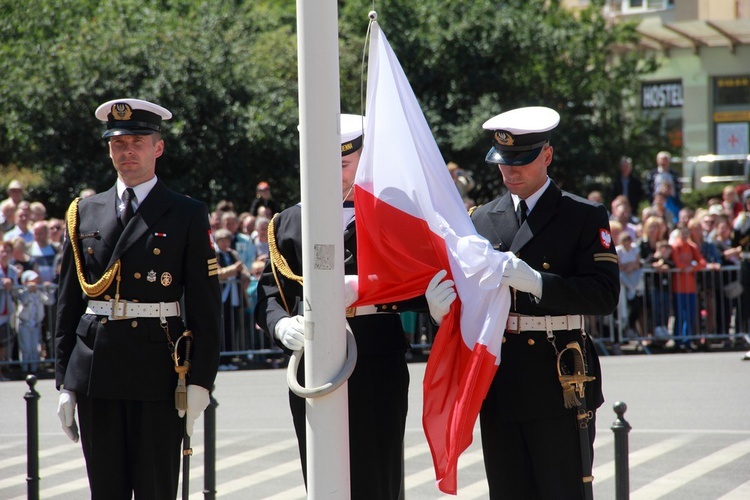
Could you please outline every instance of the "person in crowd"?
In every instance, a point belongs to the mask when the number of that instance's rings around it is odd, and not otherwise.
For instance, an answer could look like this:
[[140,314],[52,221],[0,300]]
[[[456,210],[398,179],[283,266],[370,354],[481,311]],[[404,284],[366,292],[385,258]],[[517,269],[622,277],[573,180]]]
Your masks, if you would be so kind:
[[[237,251],[231,248],[232,236],[230,229],[220,228],[215,232],[214,237],[217,249],[217,256],[219,267],[219,280],[222,286],[222,296],[224,327],[222,351],[227,352],[236,351],[239,347],[239,340],[243,333],[243,325],[242,317],[245,306],[244,300],[244,291],[249,283],[249,272]],[[231,370],[239,368],[232,363],[233,355],[225,354],[221,359],[219,370]]]
[[263,217],[259,217],[256,221],[256,233],[253,242],[255,246],[255,259],[267,259],[269,254],[268,231],[270,219]]
[[240,231],[240,223],[237,214],[232,211],[227,211],[222,214],[221,224],[222,228],[227,229],[231,234],[231,249],[235,250],[247,271],[256,259],[256,251],[255,244],[249,236]]
[[96,194],[96,190],[92,188],[83,188],[79,193],[79,197],[83,199],[92,196]]
[[690,345],[689,337],[693,336],[696,330],[697,308],[697,284],[696,271],[706,268],[706,262],[698,247],[690,238],[690,229],[685,225],[679,228],[679,235],[671,245],[672,249],[672,260],[674,261],[676,270],[673,274],[672,283],[672,289],[675,319],[673,329],[673,333],[676,348],[683,350],[689,349]]
[[[447,296],[431,301],[421,297],[398,303],[350,308],[346,318],[356,340],[358,356],[356,365],[347,385],[349,429],[350,498],[355,499],[397,499],[400,493],[403,471],[402,455],[408,400],[409,375],[406,360],[408,344],[398,312],[405,310],[429,308],[435,319],[442,319],[456,295],[445,288],[454,284],[449,280],[438,282],[434,277],[427,291],[445,291]],[[255,311],[257,324],[288,354],[303,349],[305,342],[303,290],[302,204],[296,204],[275,216],[270,230],[275,244],[258,285],[258,301]],[[340,115],[343,221],[336,221],[343,226],[344,254],[340,256],[345,272],[345,308],[357,300],[357,222],[353,197],[354,179],[359,162],[364,138],[362,115]],[[305,481],[307,476],[305,400],[290,392],[290,403]],[[303,376],[305,370],[301,366],[297,376]]]
[[[221,305],[216,254],[209,238],[208,209],[203,202],[170,190],[156,174],[156,162],[165,152],[161,123],[173,115],[161,106],[139,99],[125,98],[106,102],[98,107],[94,116],[107,124],[103,137],[118,178],[110,189],[87,198],[74,200],[67,212],[69,229],[63,249],[56,324],[56,386],[59,390],[58,414],[65,434],[75,442],[81,439],[92,500],[126,499],[174,500],[177,496],[183,437],[192,435],[195,421],[209,404],[209,390],[213,387],[218,367]],[[177,363],[190,361],[185,390],[178,390]],[[169,348],[174,344],[177,349],[175,360]]]
[[4,201],[9,200],[13,202],[13,204],[18,205],[24,198],[24,188],[22,183],[18,179],[14,179],[9,182],[7,189],[7,197]]
[[9,241],[13,249],[11,263],[17,270],[19,277],[25,270],[33,270],[38,273],[38,267],[35,261],[31,257],[29,251],[29,246],[23,238],[19,236],[17,236]]
[[233,202],[229,200],[223,199],[225,200],[220,200],[216,205],[215,210],[221,213],[232,211],[233,213],[235,210],[235,206]]
[[4,199],[0,204],[0,234],[3,234],[11,229],[15,226],[15,212],[17,207],[15,202],[11,199]]
[[618,312],[621,322],[626,322],[627,328],[632,333],[636,333],[636,323],[640,315],[641,311],[638,294],[642,287],[642,270],[639,249],[635,246],[633,237],[627,232],[622,232],[619,238],[619,243],[616,248],[618,259],[618,263],[620,270],[620,279],[621,289],[618,307]]
[[596,203],[604,204],[605,202],[604,197],[601,191],[597,190],[593,190],[588,193],[587,198],[588,200],[593,202]]
[[681,194],[681,184],[679,172],[671,168],[671,154],[666,151],[659,151],[656,157],[656,167],[648,172],[645,177],[643,185],[646,197],[649,202],[653,202],[653,198],[658,191],[659,185],[664,182],[669,182],[672,187],[673,194],[679,203]]
[[742,247],[738,243],[732,226],[726,214],[714,215],[715,221],[715,228],[712,242],[717,249],[721,256],[722,268],[718,285],[721,289],[723,310],[726,314],[719,317],[724,321],[723,326],[728,334],[731,316],[734,312],[736,325],[742,325],[742,319],[739,313],[741,308],[741,295],[745,295],[742,290],[741,272],[743,260],[742,255]]
[[[552,133],[561,119],[554,109],[535,106],[510,110],[488,120],[482,127],[491,133],[492,147],[484,160],[491,166],[498,168],[508,193],[476,209],[470,216],[478,233],[488,239],[495,249],[516,254],[505,267],[504,282],[512,288],[511,313],[505,333],[500,365],[480,411],[482,445],[490,499],[584,498],[584,483],[590,480],[590,460],[581,458],[593,456],[595,410],[603,403],[599,362],[593,343],[583,332],[583,314],[608,315],[616,309],[620,288],[617,257],[605,207],[563,191],[548,177],[548,169],[553,159]],[[565,403],[559,379],[557,354],[571,344],[585,352],[586,374],[595,378],[586,384],[585,400],[589,413],[581,416],[571,402]]]
[[[727,185],[722,190],[722,200],[721,205],[725,212],[729,217],[730,221],[734,221],[738,215],[745,210],[743,201],[744,201],[745,195],[743,191],[743,200],[742,202],[738,193],[734,185]],[[750,192],[748,192],[748,196],[750,196]]]
[[243,234],[247,235],[252,239],[255,230],[256,216],[255,216],[247,212],[244,216],[240,217],[241,224],[241,230]]
[[651,305],[651,319],[654,326],[654,336],[658,339],[664,339],[669,338],[668,326],[670,315],[670,306],[672,294],[671,285],[671,272],[676,266],[672,256],[672,249],[667,239],[657,241],[655,253],[645,259],[645,265],[651,268],[654,272],[652,275],[652,286],[650,286],[649,297]]
[[630,203],[626,196],[621,195],[614,198],[611,203],[611,211],[610,220],[617,220],[621,225],[623,230],[629,233],[632,241],[636,241],[637,224],[638,220],[633,217]]
[[55,218],[51,218],[46,222],[48,222],[49,234],[49,241],[52,246],[55,247],[58,252],[62,249],[63,238],[65,231],[64,221],[60,219]]
[[246,315],[248,328],[250,332],[250,349],[256,349],[266,348],[263,340],[263,333],[256,324],[254,310],[258,302],[258,286],[260,278],[266,265],[266,260],[255,260],[250,267],[250,280],[246,290],[247,299],[248,305],[246,309]]
[[669,237],[669,241],[672,245],[676,239],[680,237],[681,230],[687,227],[689,222],[695,216],[695,212],[692,208],[688,207],[684,207],[679,210],[677,218],[677,222],[675,228],[670,232]]
[[[727,334],[729,330],[729,320],[731,313],[731,308],[727,309],[724,305],[730,302],[723,300],[720,286],[718,286],[720,276],[722,257],[717,248],[712,241],[708,241],[704,236],[704,230],[702,222],[707,215],[706,211],[696,211],[696,215],[687,224],[690,240],[696,245],[706,261],[706,268],[704,272],[698,274],[697,279],[699,306],[706,310],[706,332],[711,333]],[[717,309],[717,304],[723,306]]]
[[42,221],[47,219],[47,210],[45,206],[42,202],[38,201],[34,201],[29,204],[29,225],[33,225],[34,222],[38,221]]
[[215,210],[210,213],[209,218],[209,223],[212,233],[221,228],[221,218],[222,212],[218,210]]
[[467,198],[470,192],[475,186],[475,182],[470,172],[460,168],[460,166],[454,162],[448,162],[447,167],[453,181],[462,199],[463,200]]
[[260,181],[256,187],[256,195],[250,206],[250,213],[256,217],[260,217],[259,208],[266,207],[270,212],[263,213],[262,215],[270,219],[273,215],[279,211],[280,207],[272,195],[270,185],[267,181]]
[[21,201],[17,206],[15,216],[16,225],[3,235],[4,240],[8,241],[18,236],[22,237],[29,244],[33,241],[34,237],[29,227],[30,219],[30,204],[26,201]]
[[[9,353],[13,352],[16,333],[11,320],[14,316],[15,310],[14,302],[12,296],[12,292],[15,286],[19,284],[19,274],[16,269],[11,263],[13,248],[12,244],[8,241],[3,241],[0,245],[0,287],[3,287],[0,291],[0,361],[9,361]],[[5,381],[10,380],[5,376],[1,363],[0,365],[0,381]]]
[[619,175],[614,176],[609,191],[609,199],[613,200],[620,195],[625,196],[628,200],[632,210],[638,210],[640,204],[644,197],[644,192],[642,182],[637,176],[633,175],[633,165],[631,157],[623,156],[619,162]]
[[[673,212],[667,205],[668,197],[667,193],[669,189],[662,189],[654,195],[651,207],[655,215],[657,215],[662,218],[667,225],[668,231],[671,231],[676,225],[678,212]],[[662,184],[662,186],[668,186],[668,184]]]
[[34,240],[31,244],[29,250],[30,259],[36,264],[36,271],[38,272],[41,282],[48,285],[54,281],[55,275],[54,261],[58,251],[52,244],[49,238],[49,223],[44,220],[33,222],[32,229]]
[[22,286],[15,291],[16,310],[16,328],[22,364],[22,370],[26,373],[37,373],[42,341],[42,327],[46,312],[46,308],[54,303],[54,296],[47,287],[41,286],[41,277],[34,271],[29,270],[22,273],[20,280]]

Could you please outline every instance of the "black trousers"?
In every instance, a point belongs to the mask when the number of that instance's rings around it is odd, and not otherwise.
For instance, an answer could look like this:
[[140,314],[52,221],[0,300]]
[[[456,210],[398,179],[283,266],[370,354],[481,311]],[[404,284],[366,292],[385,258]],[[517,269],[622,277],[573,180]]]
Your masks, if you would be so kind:
[[[405,357],[406,344],[399,316],[389,315],[385,318],[372,315],[349,319],[357,341],[358,355],[356,367],[348,382],[350,479],[352,500],[397,500],[401,488],[403,443],[408,405],[409,373]],[[304,478],[306,484],[306,401],[290,392],[290,405],[301,458]],[[303,384],[304,367],[301,363],[298,378]]]
[[173,401],[112,400],[91,398],[77,394],[81,440],[89,479],[92,500],[130,500],[135,493],[135,500],[163,500],[176,499],[181,457],[181,445],[184,429],[184,419],[178,418]]
[[[480,415],[482,446],[491,500],[576,500],[583,499],[582,469],[578,429],[576,425],[575,411],[571,410],[568,414],[558,417],[516,422],[499,420],[492,412],[482,411]],[[593,460],[593,445],[595,434],[595,417],[589,423],[590,452]]]

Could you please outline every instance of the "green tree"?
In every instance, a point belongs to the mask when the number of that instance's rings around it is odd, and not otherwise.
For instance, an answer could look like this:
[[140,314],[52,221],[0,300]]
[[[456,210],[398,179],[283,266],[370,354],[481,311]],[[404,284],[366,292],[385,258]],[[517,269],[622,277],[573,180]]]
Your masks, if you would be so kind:
[[[105,100],[129,96],[151,100],[167,107],[175,116],[165,127],[166,152],[156,171],[172,187],[213,204],[223,198],[233,200],[241,210],[248,207],[258,180],[269,180],[278,199],[294,204],[299,198],[296,17],[294,0],[36,0],[28,2],[0,0],[0,69],[4,77],[0,85],[0,166],[23,169],[42,181],[32,187],[31,198],[45,200],[51,214],[59,215],[83,186],[106,190],[116,178],[93,110]],[[653,70],[654,61],[631,49],[638,36],[632,24],[609,26],[601,14],[602,0],[594,0],[591,7],[574,15],[550,0],[476,0],[472,2],[448,2],[437,0],[380,0],[379,21],[408,76],[444,156],[475,172],[477,202],[487,201],[502,188],[499,173],[482,162],[491,142],[481,123],[497,113],[521,105],[544,104],[560,111],[563,123],[555,134],[556,159],[550,175],[565,188],[583,195],[599,177],[616,172],[617,158],[623,154],[650,160],[658,149],[659,137],[637,108],[639,78]],[[359,112],[362,105],[362,57],[371,3],[349,0],[339,0],[339,14],[342,112]]]

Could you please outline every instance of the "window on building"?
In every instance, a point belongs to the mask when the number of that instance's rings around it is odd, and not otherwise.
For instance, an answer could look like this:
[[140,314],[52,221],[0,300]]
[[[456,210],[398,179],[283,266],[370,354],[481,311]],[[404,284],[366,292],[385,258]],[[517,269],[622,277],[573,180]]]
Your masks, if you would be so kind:
[[715,78],[714,93],[714,102],[715,106],[750,105],[750,75],[737,76],[719,77]]

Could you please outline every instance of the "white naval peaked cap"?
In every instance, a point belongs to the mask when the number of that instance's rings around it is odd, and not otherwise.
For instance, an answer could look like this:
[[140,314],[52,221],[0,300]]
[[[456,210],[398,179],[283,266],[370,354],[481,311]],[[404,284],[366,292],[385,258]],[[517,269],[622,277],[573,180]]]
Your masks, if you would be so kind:
[[95,112],[96,118],[107,123],[107,131],[103,134],[102,138],[121,135],[150,135],[161,131],[161,121],[172,118],[172,113],[164,107],[144,100],[131,98],[123,98],[108,101],[100,105]]
[[365,117],[360,115],[348,114],[340,114],[340,121],[341,145],[341,155],[344,156],[353,153],[361,148],[363,143],[364,127]]
[[539,106],[533,106],[510,110],[495,116],[484,123],[483,128],[493,132],[492,147],[485,160],[487,163],[520,166],[530,163],[536,159],[544,145],[549,142],[552,130],[559,124],[560,116],[556,111],[550,108]]

